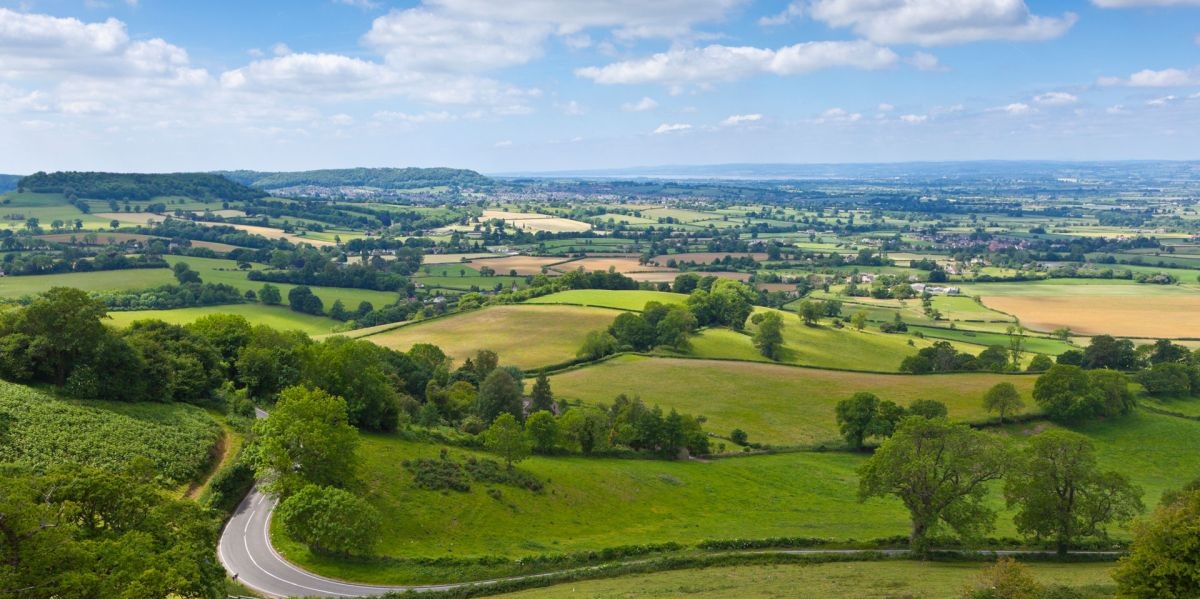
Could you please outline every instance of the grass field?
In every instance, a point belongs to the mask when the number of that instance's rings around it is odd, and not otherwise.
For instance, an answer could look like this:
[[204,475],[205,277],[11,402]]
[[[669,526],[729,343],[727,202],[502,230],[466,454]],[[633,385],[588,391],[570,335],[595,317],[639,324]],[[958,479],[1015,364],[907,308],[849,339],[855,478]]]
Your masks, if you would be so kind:
[[1169,296],[1071,296],[1057,297],[1035,296],[1030,297],[1010,296],[985,297],[984,301],[988,306],[1017,316],[1030,330],[1049,331],[1062,327],[1070,327],[1075,333],[1089,335],[1108,334],[1133,337],[1194,338],[1200,337],[1200,294],[1191,293]]
[[268,306],[261,304],[233,304],[225,305],[184,308],[169,310],[151,310],[110,312],[110,324],[122,329],[137,320],[156,319],[175,324],[187,324],[201,317],[213,314],[233,314],[243,316],[253,324],[261,324],[284,330],[298,330],[311,335],[330,333],[339,322],[329,318],[299,313],[284,306]]
[[[205,282],[229,284],[241,291],[253,290],[257,292],[265,283],[261,281],[252,281],[247,278],[246,272],[237,269],[235,261],[230,260],[172,256],[165,256],[166,260],[173,265],[179,262],[186,262],[193,270],[197,271]],[[322,301],[326,310],[338,299],[342,300],[348,310],[354,310],[362,300],[371,302],[374,307],[378,308],[395,303],[399,296],[397,292],[333,287],[311,286],[310,288]],[[283,301],[287,302],[288,292],[297,285],[282,283],[271,283],[280,289]],[[262,265],[254,265],[254,269],[261,269]]]
[[573,260],[553,266],[552,270],[563,273],[581,268],[586,272],[591,272],[599,270],[604,271],[611,269],[624,274],[636,272],[675,272],[675,269],[661,266],[640,264],[637,256],[613,256],[611,257],[590,257]]
[[131,269],[116,271],[109,271],[4,277],[0,279],[0,297],[9,298],[16,298],[26,295],[34,295],[54,287],[73,287],[88,291],[109,291],[132,290],[155,287],[176,282],[170,269],[160,268],[158,269]]
[[686,295],[667,292],[632,290],[619,291],[599,290],[568,290],[532,299],[525,302],[531,304],[568,304],[612,308],[635,311],[641,311],[648,302],[655,301],[667,304],[681,304],[687,299]]
[[[927,562],[888,560],[876,562],[858,562],[794,565],[742,566],[663,572],[610,579],[574,582],[550,587],[494,596],[506,599],[555,599],[566,597],[585,599],[643,599],[684,596],[696,599],[723,599],[734,596],[744,599],[762,599],[852,597],[872,597],[882,599],[958,599],[968,585],[973,584],[986,564],[970,562]],[[1111,563],[1084,563],[1076,564],[1032,563],[1027,565],[1035,578],[1044,584],[1066,585],[1087,593],[1087,599],[1114,596],[1115,586],[1110,577]]]
[[489,349],[498,353],[502,364],[528,368],[553,365],[574,359],[587,332],[608,326],[619,313],[610,309],[549,305],[541,306],[514,305],[493,307],[401,327],[366,338],[381,345],[404,351],[416,343],[431,343],[439,346],[460,364],[479,349]]
[[640,395],[644,402],[708,417],[707,430],[726,437],[736,427],[748,432],[751,441],[779,445],[818,445],[841,446],[834,411],[835,403],[860,391],[867,391],[905,406],[915,399],[934,399],[946,403],[954,420],[981,421],[989,417],[980,404],[984,392],[998,382],[1011,382],[1018,387],[1027,403],[1032,406],[1031,392],[1035,377],[971,373],[923,376],[857,373],[742,362],[620,356],[605,362],[553,376],[550,383],[557,398],[595,403],[610,403],[617,394]]
[[[963,328],[950,329],[945,327],[930,327],[909,325],[912,332],[920,332],[927,337],[983,345],[1000,345],[1007,348],[1009,344],[1009,336],[1003,332],[976,331]],[[1054,356],[1072,349],[1079,349],[1078,346],[1069,344],[1058,339],[1026,335],[1023,342],[1026,351],[1045,354]]]

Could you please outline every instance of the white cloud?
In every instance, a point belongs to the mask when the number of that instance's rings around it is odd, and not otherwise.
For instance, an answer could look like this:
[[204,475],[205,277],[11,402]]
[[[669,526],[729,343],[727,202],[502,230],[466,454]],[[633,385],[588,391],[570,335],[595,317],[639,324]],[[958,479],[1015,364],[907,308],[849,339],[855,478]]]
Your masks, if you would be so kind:
[[859,121],[862,117],[861,113],[853,113],[839,107],[835,107],[825,111],[817,118],[811,121],[815,123],[850,123]]
[[662,123],[651,133],[656,134],[661,134],[684,131],[692,128],[692,124],[682,123]]
[[834,27],[846,27],[873,42],[881,44],[913,43],[928,46],[992,40],[1030,41],[1052,39],[1060,36],[1073,26],[1078,16],[1069,12],[1057,17],[1033,15],[1023,0],[813,0],[810,11],[813,18]]
[[877,110],[885,113],[893,111],[895,108],[895,106],[889,103],[881,103],[877,106]]
[[1163,106],[1175,101],[1179,98],[1174,95],[1167,95],[1161,97],[1155,98],[1147,101],[1145,105],[1152,106]]
[[414,124],[419,124],[433,122],[445,122],[455,120],[455,116],[446,111],[428,112],[413,114],[397,111],[377,111],[373,116],[375,120],[382,122],[396,122]]
[[1007,105],[998,107],[991,109],[992,111],[1003,112],[1015,116],[1027,114],[1033,112],[1033,108],[1027,104],[1019,102],[1015,102]]
[[763,115],[756,113],[751,114],[745,114],[731,115],[719,123],[723,126],[735,126],[747,123],[759,122],[763,117]]
[[273,55],[278,57],[282,56],[286,56],[293,53],[290,47],[286,44],[282,42],[274,44],[271,51]]
[[935,55],[925,52],[918,51],[906,60],[919,70],[926,71],[933,71],[944,70],[940,63],[939,59]]
[[661,84],[672,85],[699,84],[735,80],[759,73],[770,73],[778,75],[794,75],[827,68],[846,67],[870,70],[886,68],[896,64],[899,58],[892,50],[862,41],[825,41],[800,43],[775,50],[761,48],[714,45],[693,49],[675,49],[645,58],[614,63],[600,67],[587,67],[576,70],[576,74],[602,84]]
[[658,106],[658,102],[649,97],[642,97],[639,101],[626,103],[622,104],[621,108],[625,111],[638,112],[652,110]]
[[1121,85],[1132,87],[1176,87],[1200,84],[1200,68],[1188,70],[1176,68],[1168,68],[1160,70],[1145,69],[1132,74],[1128,78],[1110,77],[1104,77],[1099,80],[1099,84],[1108,86]]
[[1065,92],[1054,91],[1041,94],[1034,97],[1033,101],[1038,104],[1048,106],[1061,106],[1073,104],[1078,102],[1078,97],[1072,94]]
[[501,140],[494,143],[494,147],[499,148],[509,147],[513,145],[513,142],[510,140]]
[[899,116],[900,120],[906,123],[916,124],[924,122],[928,119],[927,115],[906,114]]
[[1118,104],[1109,107],[1106,109],[1106,113],[1114,115],[1118,114],[1122,114],[1127,112],[1123,105]]
[[1106,8],[1124,8],[1166,6],[1200,6],[1200,0],[1092,0],[1093,4],[1099,7]]
[[374,20],[371,28],[363,37],[363,43],[383,55],[388,63],[399,68],[448,72],[477,72],[524,64],[542,55],[544,42],[552,30],[549,25],[466,19],[420,8],[395,10]]
[[332,115],[329,119],[332,124],[340,126],[347,126],[354,123],[355,119],[350,115],[343,113]]
[[762,26],[773,26],[786,24],[803,16],[804,12],[804,3],[800,0],[793,0],[780,12],[773,15],[761,17],[757,23]]

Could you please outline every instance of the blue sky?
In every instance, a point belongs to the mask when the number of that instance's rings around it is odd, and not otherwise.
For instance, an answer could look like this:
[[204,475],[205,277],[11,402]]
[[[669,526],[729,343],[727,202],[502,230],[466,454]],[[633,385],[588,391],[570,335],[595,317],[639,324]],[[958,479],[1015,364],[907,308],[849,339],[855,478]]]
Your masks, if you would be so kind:
[[0,0],[0,172],[69,169],[144,171],[231,169],[289,170],[358,166],[457,166],[492,172],[738,162],[852,162],[988,159],[1198,159],[1200,144],[1200,0],[503,0],[278,0],[185,2],[160,0]]

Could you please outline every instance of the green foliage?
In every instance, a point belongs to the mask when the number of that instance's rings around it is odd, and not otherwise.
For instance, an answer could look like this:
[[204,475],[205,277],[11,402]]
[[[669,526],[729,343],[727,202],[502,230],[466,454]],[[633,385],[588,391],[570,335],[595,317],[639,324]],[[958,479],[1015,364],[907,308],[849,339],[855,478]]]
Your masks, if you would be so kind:
[[530,439],[534,451],[545,454],[553,451],[558,441],[559,435],[559,429],[558,422],[552,413],[541,409],[529,415],[525,424],[526,431]]
[[608,416],[601,410],[591,407],[580,407],[572,409],[562,416],[560,426],[564,435],[573,448],[585,454],[606,450],[609,446],[608,434],[610,429]]
[[756,295],[750,287],[739,282],[726,279],[721,279],[713,283],[710,290],[698,289],[691,293],[685,303],[695,317],[699,326],[727,326],[736,330],[741,330],[751,313]]
[[309,485],[346,487],[356,480],[358,459],[355,453],[358,442],[357,434],[347,421],[346,401],[323,391],[299,387],[290,387],[281,393],[275,408],[266,419],[257,420],[254,426],[256,440],[251,453],[258,477],[268,481],[266,488],[269,492],[286,497]]
[[1148,394],[1159,397],[1174,397],[1191,395],[1200,390],[1200,374],[1195,367],[1175,362],[1159,362],[1154,364],[1149,368],[1138,373],[1136,379],[1145,389]]
[[82,198],[113,200],[148,200],[163,196],[183,196],[200,200],[251,200],[267,195],[218,175],[207,173],[181,173],[159,174],[85,172],[59,172],[51,173],[39,172],[20,179],[18,188],[37,193],[72,193]]
[[[977,358],[966,353],[958,351],[953,345],[946,341],[938,341],[929,347],[923,348],[915,355],[904,358],[900,366],[900,372],[921,374],[939,372],[973,371],[981,369]],[[1007,361],[1006,355],[1001,357],[1003,362]]]
[[1001,424],[1007,415],[1017,413],[1024,407],[1024,403],[1013,383],[1003,382],[995,385],[986,392],[983,398],[983,407],[989,412],[998,412]]
[[1101,472],[1097,466],[1094,446],[1085,436],[1064,430],[1053,430],[1036,435],[1016,457],[1006,477],[1004,492],[1008,505],[1019,507],[1014,520],[1019,532],[1041,539],[1053,539],[1060,555],[1064,555],[1072,544],[1085,537],[1106,537],[1106,525],[1115,522],[1127,522],[1142,511],[1141,491],[1118,472]]
[[275,514],[279,519],[284,530],[290,537],[305,544],[314,552],[346,555],[369,554],[378,540],[378,530],[382,523],[381,517],[376,510],[363,500],[342,489],[307,485],[283,501],[277,508]]
[[1174,501],[1158,508],[1148,520],[1135,526],[1134,541],[1129,555],[1123,558],[1114,575],[1122,597],[1141,599],[1182,599],[1200,596],[1200,492],[1195,491],[1176,496]]
[[986,568],[980,573],[976,582],[962,595],[963,599],[1043,599],[1045,590],[1031,575],[1028,567],[1010,558],[1002,557],[993,565]]
[[232,513],[255,484],[254,469],[239,457],[230,464],[213,475],[199,501],[203,506],[228,514]]
[[596,360],[616,352],[618,348],[618,341],[606,330],[597,330],[587,333],[582,346],[577,353],[577,357],[588,360]]
[[289,305],[292,310],[303,313],[315,315],[324,315],[324,308],[322,300],[312,292],[310,288],[302,284],[291,289],[288,294]]
[[82,291],[70,288],[54,287],[42,294],[23,310],[0,320],[0,337],[15,334],[24,335],[21,346],[28,352],[19,359],[34,380],[46,380],[62,387],[76,366],[90,359],[107,333],[101,322],[106,316],[106,308],[102,303],[92,299]]
[[322,342],[307,346],[301,369],[301,381],[310,386],[322,389],[329,393],[346,399],[349,423],[363,429],[388,432],[396,429],[400,408],[400,396],[395,387],[398,374],[389,361],[389,350],[368,341],[335,336]]
[[38,476],[12,471],[0,475],[0,535],[6,540],[0,547],[0,591],[11,597],[111,597],[117,599],[178,596],[216,599],[224,596],[224,573],[212,548],[217,544],[217,525],[193,502],[169,499],[151,485],[91,468],[71,468]]
[[936,400],[918,399],[909,404],[907,409],[907,413],[929,419],[948,417],[948,409],[945,403]]
[[1134,398],[1128,388],[1128,378],[1122,373],[1106,369],[1087,371],[1075,365],[1057,364],[1038,378],[1034,387],[1033,398],[1051,419],[1062,421],[1079,421],[1096,417],[1107,417],[1130,414],[1135,404]]
[[138,455],[150,459],[163,484],[172,486],[195,479],[203,474],[211,461],[213,448],[222,433],[219,425],[203,411],[192,406],[175,404],[159,404],[69,403],[23,386],[0,382],[0,411],[10,416],[10,444],[0,444],[0,462],[13,462],[41,472],[56,465],[92,466],[114,472],[122,472]]
[[282,301],[281,293],[278,287],[269,283],[265,283],[257,294],[259,301],[266,305],[279,305]]
[[1048,371],[1053,366],[1054,362],[1050,357],[1043,354],[1036,354],[1031,360],[1026,369],[1026,372],[1037,373]]
[[530,397],[531,401],[530,408],[531,411],[550,411],[554,409],[554,397],[551,388],[548,376],[544,373],[540,373],[537,377],[533,386]]
[[890,436],[903,415],[903,408],[890,401],[880,401],[876,395],[868,392],[858,392],[849,399],[839,401],[835,408],[837,422],[842,435],[852,449],[861,450],[868,438],[877,436],[882,437]]
[[1099,335],[1092,338],[1090,343],[1083,353],[1081,366],[1088,369],[1107,368],[1117,370],[1132,370],[1137,367],[1138,361],[1133,342],[1128,339],[1117,339],[1108,335]]
[[478,188],[490,186],[490,179],[472,170],[447,168],[408,168],[371,168],[329,169],[293,172],[275,172],[231,171],[219,173],[234,181],[260,189],[272,189],[305,185],[337,187],[351,186],[356,187],[362,186],[389,189],[416,189],[449,185]]
[[752,338],[754,345],[762,355],[773,360],[778,358],[783,346],[783,320],[778,312],[772,311],[763,314],[762,319],[756,324],[757,328]]
[[910,545],[917,554],[926,554],[930,548],[928,536],[931,530],[940,524],[947,525],[961,536],[972,537],[991,529],[995,516],[993,509],[986,504],[987,484],[1002,477],[1006,451],[1000,440],[992,436],[946,420],[909,417],[901,422],[896,431],[858,471],[860,476],[859,500],[893,495],[900,499],[909,511],[911,520]]
[[521,400],[521,392],[517,382],[512,377],[507,370],[497,368],[487,375],[480,386],[476,402],[475,414],[485,422],[490,423],[503,414],[507,414],[515,420],[523,416],[523,408]]
[[500,455],[505,461],[507,466],[511,468],[513,464],[521,461],[528,457],[530,450],[529,442],[524,434],[520,422],[511,414],[507,412],[499,414],[485,433],[485,445],[487,449]]

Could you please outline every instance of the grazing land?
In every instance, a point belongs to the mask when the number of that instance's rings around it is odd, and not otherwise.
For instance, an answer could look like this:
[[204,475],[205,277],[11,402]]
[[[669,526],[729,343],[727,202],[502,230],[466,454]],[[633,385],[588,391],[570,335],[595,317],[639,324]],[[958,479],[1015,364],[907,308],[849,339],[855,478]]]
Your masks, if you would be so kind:
[[812,445],[841,446],[834,410],[835,403],[863,390],[905,406],[918,398],[945,402],[953,420],[977,422],[992,418],[982,407],[982,395],[997,382],[1012,382],[1029,403],[1035,377],[991,374],[898,375],[845,372],[759,363],[623,356],[553,376],[552,385],[558,397],[590,403],[610,403],[617,394],[638,395],[647,403],[707,417],[710,431],[726,437],[736,427],[748,432],[752,441],[775,445]]
[[54,287],[71,287],[89,291],[116,291],[142,289],[171,283],[175,280],[170,270],[163,268],[157,269],[134,269],[121,271],[117,277],[111,272],[88,272],[0,277],[0,297],[9,298],[17,298],[28,295],[34,295]]
[[676,304],[683,303],[686,299],[686,295],[676,293],[640,290],[636,291],[582,290],[567,290],[532,299],[525,302],[532,304],[568,304],[610,308],[633,311],[641,311],[648,302],[654,301],[666,304]]
[[284,306],[267,306],[260,304],[233,304],[161,310],[117,311],[109,313],[110,323],[119,328],[123,328],[136,321],[154,319],[174,324],[188,324],[202,317],[214,314],[230,314],[246,317],[251,323],[267,325],[280,330],[298,330],[311,335],[320,335],[332,332],[340,323],[327,317],[317,316],[295,312]]

